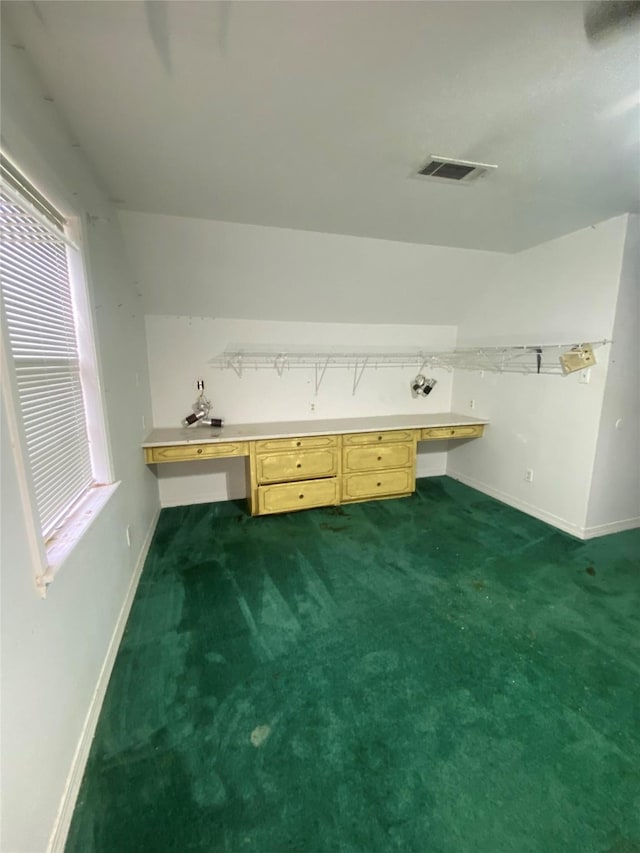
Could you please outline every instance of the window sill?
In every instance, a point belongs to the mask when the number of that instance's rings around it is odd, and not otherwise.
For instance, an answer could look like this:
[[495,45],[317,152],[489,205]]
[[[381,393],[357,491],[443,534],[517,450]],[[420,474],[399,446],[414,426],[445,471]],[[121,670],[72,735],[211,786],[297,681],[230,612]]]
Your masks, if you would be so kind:
[[98,486],[94,486],[65,523],[45,545],[46,561],[46,568],[36,579],[36,584],[44,598],[46,594],[46,588],[53,580],[59,569],[80,541],[120,485],[119,481],[112,484]]

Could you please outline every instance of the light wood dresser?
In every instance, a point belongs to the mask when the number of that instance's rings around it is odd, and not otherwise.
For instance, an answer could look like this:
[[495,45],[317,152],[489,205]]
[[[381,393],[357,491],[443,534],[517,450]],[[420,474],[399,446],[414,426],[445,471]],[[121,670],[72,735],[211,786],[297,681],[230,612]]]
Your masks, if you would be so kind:
[[415,489],[417,441],[481,438],[487,422],[452,413],[256,424],[236,424],[217,429],[205,427],[155,429],[144,442],[145,461],[149,464],[191,461],[239,456],[246,457],[247,493],[251,515],[263,515],[374,499],[409,496]]

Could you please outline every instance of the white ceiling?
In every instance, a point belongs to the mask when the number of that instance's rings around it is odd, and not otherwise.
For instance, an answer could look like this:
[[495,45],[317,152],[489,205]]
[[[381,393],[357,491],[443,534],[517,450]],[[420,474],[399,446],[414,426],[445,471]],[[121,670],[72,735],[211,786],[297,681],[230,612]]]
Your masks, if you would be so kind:
[[[512,252],[640,207],[640,39],[636,28],[593,46],[584,35],[582,2],[189,2],[48,2],[2,2],[2,9],[18,42],[25,46],[45,85],[108,191],[125,209],[407,241]],[[410,178],[431,154],[498,164],[498,171],[466,187]]]

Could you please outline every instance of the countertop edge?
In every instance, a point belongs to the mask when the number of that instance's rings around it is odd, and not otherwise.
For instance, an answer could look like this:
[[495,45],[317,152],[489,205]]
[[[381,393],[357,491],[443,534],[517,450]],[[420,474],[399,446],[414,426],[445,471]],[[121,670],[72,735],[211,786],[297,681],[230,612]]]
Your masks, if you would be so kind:
[[374,432],[381,430],[419,429],[473,425],[486,425],[490,422],[484,418],[476,418],[456,413],[435,413],[422,415],[395,415],[310,421],[300,421],[242,424],[229,424],[221,428],[201,427],[163,427],[153,429],[142,444],[143,448],[165,446],[186,446],[193,444],[233,443],[258,440],[295,438],[301,436],[316,436],[357,432]]

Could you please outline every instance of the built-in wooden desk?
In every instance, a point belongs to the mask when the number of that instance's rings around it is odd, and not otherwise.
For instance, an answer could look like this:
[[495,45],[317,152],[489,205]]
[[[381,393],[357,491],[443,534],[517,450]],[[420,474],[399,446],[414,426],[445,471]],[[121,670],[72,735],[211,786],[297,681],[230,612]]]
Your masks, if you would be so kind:
[[365,500],[407,496],[415,490],[416,442],[423,441],[476,438],[482,436],[486,421],[452,413],[427,415],[405,415],[362,418],[229,425],[219,429],[199,426],[188,428],[161,428],[153,430],[144,443],[145,461],[149,464],[240,456],[247,457],[247,493],[252,516]]

